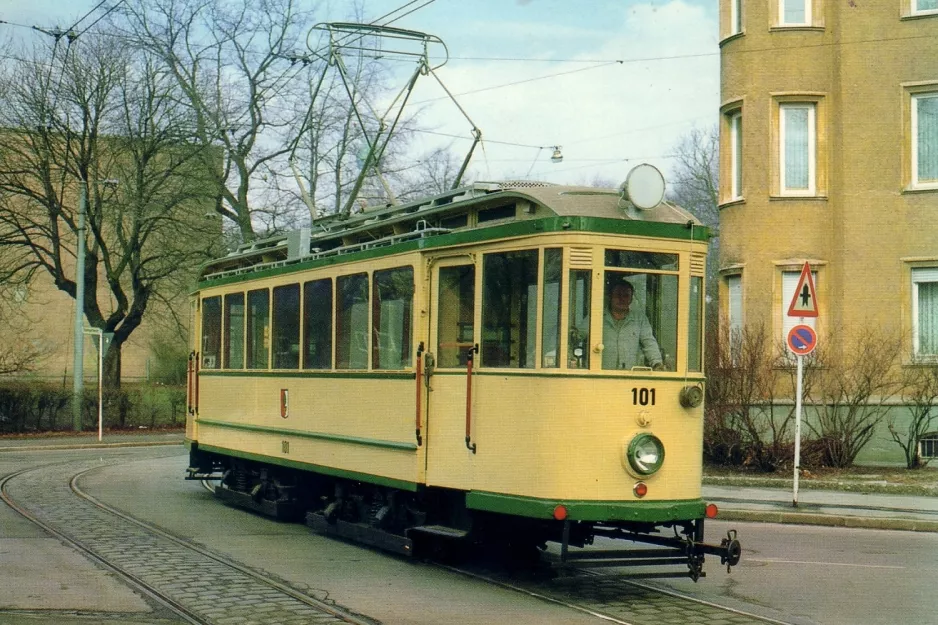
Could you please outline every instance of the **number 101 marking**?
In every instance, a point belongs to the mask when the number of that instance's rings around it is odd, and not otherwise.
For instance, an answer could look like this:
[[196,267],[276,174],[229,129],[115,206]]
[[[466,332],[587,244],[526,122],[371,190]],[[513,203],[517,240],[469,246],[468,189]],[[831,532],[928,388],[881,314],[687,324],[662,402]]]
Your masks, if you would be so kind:
[[644,406],[649,405],[655,405],[655,388],[632,388],[633,401],[633,405],[640,405]]

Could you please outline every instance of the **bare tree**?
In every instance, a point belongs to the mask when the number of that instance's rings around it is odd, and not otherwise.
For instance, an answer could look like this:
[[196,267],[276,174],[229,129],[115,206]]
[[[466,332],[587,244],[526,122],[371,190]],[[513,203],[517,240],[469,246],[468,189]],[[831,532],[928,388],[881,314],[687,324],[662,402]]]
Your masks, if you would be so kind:
[[688,210],[710,229],[712,234],[709,245],[707,263],[708,269],[707,274],[708,292],[715,295],[718,291],[716,284],[718,272],[719,244],[719,130],[715,125],[707,129],[694,128],[688,134],[683,136],[674,149],[675,159],[668,199]]
[[897,364],[903,345],[901,337],[870,323],[864,323],[838,354],[830,352],[822,363],[825,368],[825,380],[819,387],[820,396],[817,405],[817,420],[807,424],[824,451],[826,465],[837,467],[848,467],[852,465],[860,451],[870,440],[889,410],[889,402],[903,387]]
[[149,58],[136,53],[116,39],[102,37],[90,42],[73,42],[62,66],[48,72],[49,48],[37,48],[30,59],[8,66],[0,92],[0,190],[0,281],[27,281],[42,274],[70,297],[78,295],[75,275],[80,198],[85,194],[87,222],[84,282],[86,289],[83,313],[89,324],[114,336],[105,360],[106,384],[120,386],[121,347],[140,324],[152,300],[180,292],[172,287],[206,257],[206,244],[217,237],[218,224],[202,217],[213,198],[204,194],[212,185],[204,165],[212,159],[186,141],[185,114],[173,95],[170,78]]
[[[292,62],[305,39],[305,28],[310,22],[309,13],[298,10],[294,0],[126,0],[118,26],[127,28],[126,36],[159,58],[177,85],[181,97],[189,111],[191,138],[203,147],[218,148],[201,152],[205,168],[213,173],[213,184],[220,196],[214,210],[237,225],[243,241],[255,239],[255,218],[268,209],[254,205],[254,188],[277,162],[290,153],[289,139],[306,131],[309,121],[308,110],[290,106],[296,93],[305,91],[305,64]],[[217,168],[213,159],[220,153],[223,167]]]
[[909,413],[909,422],[905,432],[901,433],[896,426],[896,417],[889,417],[888,426],[891,437],[903,450],[908,469],[924,468],[928,463],[928,459],[922,457],[919,451],[919,444],[923,437],[934,430],[938,424],[938,364],[924,364],[911,367],[904,371],[903,380],[904,389],[902,395]]

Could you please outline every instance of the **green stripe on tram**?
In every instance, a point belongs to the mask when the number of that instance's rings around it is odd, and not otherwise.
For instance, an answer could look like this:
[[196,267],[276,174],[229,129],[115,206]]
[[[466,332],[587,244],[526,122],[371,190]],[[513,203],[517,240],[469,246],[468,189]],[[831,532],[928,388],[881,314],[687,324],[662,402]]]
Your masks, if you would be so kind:
[[346,470],[310,463],[227,448],[208,444],[198,443],[198,450],[233,457],[305,471],[318,473],[326,475],[414,492],[418,491],[418,483],[360,472]]
[[560,504],[567,509],[567,519],[606,522],[619,521],[652,522],[656,523],[675,520],[683,520],[701,518],[705,517],[705,503],[702,499],[655,501],[605,501],[546,499],[508,495],[481,491],[470,491],[466,497],[466,506],[471,509],[535,518],[548,519],[553,518],[554,509]]

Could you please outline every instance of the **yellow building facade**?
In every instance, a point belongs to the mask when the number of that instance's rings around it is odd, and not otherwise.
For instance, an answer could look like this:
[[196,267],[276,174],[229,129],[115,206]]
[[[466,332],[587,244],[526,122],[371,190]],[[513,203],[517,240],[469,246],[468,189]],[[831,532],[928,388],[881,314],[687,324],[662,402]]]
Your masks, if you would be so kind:
[[721,317],[732,329],[763,322],[778,342],[797,321],[786,314],[804,262],[810,262],[817,290],[819,317],[813,321],[821,341],[838,351],[852,332],[870,326],[901,333],[906,361],[938,359],[938,0],[721,0],[721,149],[720,203],[721,233]]

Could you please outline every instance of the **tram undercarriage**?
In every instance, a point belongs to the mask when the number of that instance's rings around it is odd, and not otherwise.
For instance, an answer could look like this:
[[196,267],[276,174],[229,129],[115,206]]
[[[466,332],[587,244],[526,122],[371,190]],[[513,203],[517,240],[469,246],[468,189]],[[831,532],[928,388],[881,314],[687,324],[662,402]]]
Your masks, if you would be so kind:
[[[287,522],[303,522],[318,533],[339,537],[403,555],[435,557],[471,546],[496,549],[502,558],[511,558],[515,564],[542,564],[563,575],[575,569],[643,567],[639,572],[615,573],[617,577],[652,578],[689,577],[695,581],[706,574],[702,571],[705,555],[715,555],[729,569],[740,561],[741,548],[734,529],[728,532],[719,545],[704,543],[704,518],[658,525],[651,523],[599,523],[565,520],[541,520],[467,510],[463,492],[431,489],[416,493],[313,473],[285,469],[253,462],[200,453],[187,471],[187,479],[218,481],[214,496],[229,504]],[[638,542],[642,547],[601,549],[593,547],[597,538]],[[684,565],[683,571],[659,569]]]

